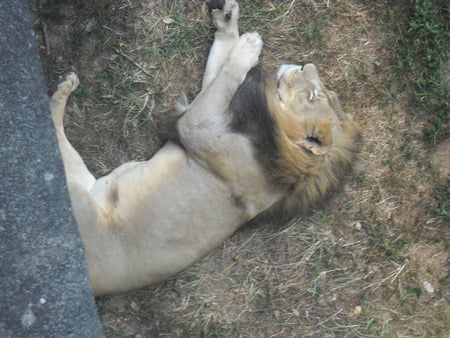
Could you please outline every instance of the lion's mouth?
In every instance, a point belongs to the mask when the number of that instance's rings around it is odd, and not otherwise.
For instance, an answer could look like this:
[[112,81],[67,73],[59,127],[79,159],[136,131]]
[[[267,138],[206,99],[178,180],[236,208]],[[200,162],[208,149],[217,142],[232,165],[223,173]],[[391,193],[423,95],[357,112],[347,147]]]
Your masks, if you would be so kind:
[[313,143],[317,145],[318,146],[322,146],[322,142],[319,138],[315,136],[307,135],[305,138],[305,140],[311,143]]

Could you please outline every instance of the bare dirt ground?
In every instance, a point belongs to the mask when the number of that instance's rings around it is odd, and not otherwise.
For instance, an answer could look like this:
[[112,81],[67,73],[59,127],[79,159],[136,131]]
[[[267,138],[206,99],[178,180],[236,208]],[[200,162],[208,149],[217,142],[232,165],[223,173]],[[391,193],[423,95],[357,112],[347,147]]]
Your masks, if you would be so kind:
[[[396,22],[385,15],[383,1],[241,0],[241,31],[257,30],[265,40],[262,62],[269,71],[282,63],[309,60],[318,64],[325,83],[339,94],[346,111],[352,114],[364,131],[363,150],[345,186],[325,208],[282,227],[260,224],[246,226],[205,259],[170,280],[129,294],[98,299],[98,310],[107,337],[450,337],[449,221],[435,210],[449,173],[450,144],[447,139],[434,149],[422,140],[423,118],[410,114],[402,78],[394,73],[395,56],[390,44]],[[73,96],[68,108],[66,122],[68,135],[97,177],[126,161],[149,158],[162,143],[156,136],[155,127],[182,89],[193,96],[198,92],[203,68],[212,38],[206,6],[200,0],[34,1],[32,5],[37,37],[45,73],[50,84],[67,71],[74,70],[79,74],[83,85]]]

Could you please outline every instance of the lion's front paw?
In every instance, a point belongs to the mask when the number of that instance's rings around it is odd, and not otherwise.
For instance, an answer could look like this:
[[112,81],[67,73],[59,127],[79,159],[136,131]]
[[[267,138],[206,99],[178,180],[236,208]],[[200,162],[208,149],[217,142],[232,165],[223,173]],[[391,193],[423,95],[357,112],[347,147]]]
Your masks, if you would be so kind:
[[65,77],[62,82],[59,83],[57,91],[61,94],[67,96],[77,88],[79,84],[79,80],[78,75],[73,72],[69,72]]
[[251,33],[246,33],[242,35],[237,43],[234,47],[231,53],[230,57],[231,67],[235,66],[242,68],[245,73],[247,72],[258,63],[259,57],[263,46],[263,42],[261,36],[256,32]]
[[208,4],[211,10],[213,24],[218,31],[227,31],[233,27],[237,27],[237,22],[239,18],[239,6],[236,0],[210,0]]

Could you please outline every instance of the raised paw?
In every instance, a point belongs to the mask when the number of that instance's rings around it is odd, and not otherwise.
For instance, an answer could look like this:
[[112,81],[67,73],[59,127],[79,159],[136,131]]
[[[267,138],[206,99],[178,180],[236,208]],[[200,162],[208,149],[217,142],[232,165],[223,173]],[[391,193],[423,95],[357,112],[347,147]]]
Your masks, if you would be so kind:
[[62,81],[58,84],[57,91],[62,95],[68,96],[69,95],[77,88],[79,84],[79,80],[78,75],[73,72],[69,72]]
[[234,65],[242,69],[247,72],[258,63],[259,57],[263,46],[263,42],[261,36],[256,32],[251,33],[246,33],[242,35],[236,45],[234,46],[230,56],[230,62]]
[[236,0],[209,0],[208,4],[212,14],[213,24],[218,31],[226,31],[235,28],[237,29],[237,22],[239,18],[239,6]]

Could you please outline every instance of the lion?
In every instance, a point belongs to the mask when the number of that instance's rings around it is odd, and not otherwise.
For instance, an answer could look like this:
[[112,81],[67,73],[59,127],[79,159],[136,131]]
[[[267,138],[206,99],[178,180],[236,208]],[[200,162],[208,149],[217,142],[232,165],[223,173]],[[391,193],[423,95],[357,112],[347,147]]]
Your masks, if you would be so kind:
[[74,73],[68,74],[50,99],[51,112],[64,165],[68,189],[74,213],[85,250],[91,287],[95,296],[121,293],[146,286],[174,275],[205,256],[228,238],[240,227],[261,214],[272,213],[292,218],[309,209],[328,195],[338,186],[350,168],[358,150],[360,131],[350,116],[344,113],[334,92],[325,88],[314,65],[281,65],[276,73],[268,75],[257,65],[263,44],[260,34],[253,32],[240,35],[238,29],[239,7],[236,0],[210,1],[212,17],[216,27],[215,38],[209,54],[200,92],[190,104],[182,100],[178,105],[179,113],[171,126],[171,139],[148,161],[134,161],[123,164],[104,177],[95,179],[65,135],[63,121],[66,100],[80,82]]

